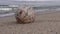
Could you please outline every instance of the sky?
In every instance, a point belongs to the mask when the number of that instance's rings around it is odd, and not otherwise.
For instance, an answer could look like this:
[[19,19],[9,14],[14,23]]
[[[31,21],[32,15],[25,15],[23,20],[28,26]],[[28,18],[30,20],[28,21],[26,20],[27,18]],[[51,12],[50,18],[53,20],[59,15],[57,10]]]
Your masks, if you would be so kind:
[[60,0],[0,0],[1,1],[60,1]]
[[[38,3],[38,4],[40,4],[40,5],[46,5],[47,4],[47,5],[50,5],[50,4],[55,5],[56,4],[56,5],[60,5],[60,0],[0,0],[0,5],[4,4],[5,5],[5,4],[21,4],[24,3],[25,4],[26,2],[18,2],[18,1],[42,1]],[[53,2],[48,2],[48,1],[53,1]],[[47,2],[43,2],[43,1],[47,1]],[[32,2],[28,2],[28,3],[32,3]],[[37,4],[36,2],[34,3]],[[11,3],[10,1],[12,1]],[[17,1],[16,3],[15,1]],[[57,1],[57,2],[54,2]],[[14,1],[14,2],[13,1]],[[58,2],[59,1],[59,2]]]
[[50,0],[14,0],[17,1],[52,1]]
[[14,0],[17,1],[59,1],[57,0]]

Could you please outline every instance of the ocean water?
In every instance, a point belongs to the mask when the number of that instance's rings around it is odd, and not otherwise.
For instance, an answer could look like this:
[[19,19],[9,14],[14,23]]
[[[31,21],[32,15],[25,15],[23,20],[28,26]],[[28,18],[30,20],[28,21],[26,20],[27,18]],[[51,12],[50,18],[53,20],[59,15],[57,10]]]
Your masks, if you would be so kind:
[[[19,7],[25,5],[32,6],[35,11],[36,14],[42,14],[55,12],[60,11],[60,3],[59,5],[60,2],[49,1],[43,2],[35,2],[37,1],[34,2],[30,1],[32,2],[20,1],[22,2],[16,1],[10,2],[8,3],[7,1],[3,1],[1,2],[0,0],[0,6],[3,5],[19,5]],[[2,11],[3,12],[2,15],[0,10],[0,17],[11,16],[15,14],[14,11],[9,12],[11,13]],[[12,8],[13,8],[13,7],[12,6]]]
[[[46,8],[44,9],[34,9],[36,14],[40,15],[41,14],[51,13],[60,11],[60,8],[53,8],[55,9],[51,8]],[[11,11],[12,12],[6,12],[2,14],[0,14],[0,18],[1,17],[13,16],[15,15],[15,13]]]

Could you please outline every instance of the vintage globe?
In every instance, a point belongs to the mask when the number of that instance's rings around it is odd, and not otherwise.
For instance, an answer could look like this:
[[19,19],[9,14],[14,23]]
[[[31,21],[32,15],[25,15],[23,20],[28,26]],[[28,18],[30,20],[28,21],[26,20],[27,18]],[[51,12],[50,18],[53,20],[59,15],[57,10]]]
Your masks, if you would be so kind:
[[18,23],[23,23],[23,24],[27,23],[31,23],[35,21],[35,14],[33,9],[31,9],[33,8],[28,6],[28,7],[23,6],[25,7],[22,7],[18,8],[15,15],[17,22]]

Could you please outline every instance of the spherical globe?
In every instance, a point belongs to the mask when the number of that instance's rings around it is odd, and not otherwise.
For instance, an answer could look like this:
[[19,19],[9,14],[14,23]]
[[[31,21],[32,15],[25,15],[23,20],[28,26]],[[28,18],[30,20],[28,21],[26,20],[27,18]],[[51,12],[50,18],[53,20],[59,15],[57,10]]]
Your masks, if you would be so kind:
[[33,9],[31,8],[33,7],[27,7],[23,6],[25,7],[18,8],[15,15],[17,22],[18,23],[23,23],[23,24],[27,23],[31,23],[35,21],[35,14]]

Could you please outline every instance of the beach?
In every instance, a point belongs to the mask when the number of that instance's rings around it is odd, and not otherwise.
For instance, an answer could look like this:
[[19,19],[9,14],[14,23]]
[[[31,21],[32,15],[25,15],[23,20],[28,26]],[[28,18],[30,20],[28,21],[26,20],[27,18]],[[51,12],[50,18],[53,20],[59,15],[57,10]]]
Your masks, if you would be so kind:
[[16,21],[15,17],[13,16],[6,17],[0,18],[0,34],[60,34],[60,11],[58,12],[51,13],[41,14],[37,15],[37,17],[34,23],[24,24],[17,24]]

